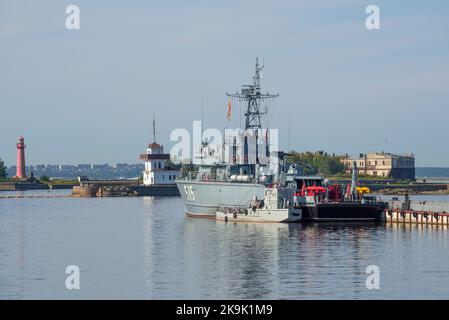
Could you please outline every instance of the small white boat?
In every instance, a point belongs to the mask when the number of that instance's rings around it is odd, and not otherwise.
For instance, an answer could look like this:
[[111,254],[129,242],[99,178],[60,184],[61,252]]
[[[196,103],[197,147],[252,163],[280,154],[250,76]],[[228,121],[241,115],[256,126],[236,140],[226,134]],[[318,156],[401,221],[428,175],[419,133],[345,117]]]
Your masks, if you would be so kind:
[[217,210],[215,219],[229,222],[300,222],[302,218],[302,209],[293,206],[293,198],[294,190],[290,188],[282,188],[273,187],[265,189],[265,196],[264,200],[253,199],[248,208],[242,208],[222,207]]

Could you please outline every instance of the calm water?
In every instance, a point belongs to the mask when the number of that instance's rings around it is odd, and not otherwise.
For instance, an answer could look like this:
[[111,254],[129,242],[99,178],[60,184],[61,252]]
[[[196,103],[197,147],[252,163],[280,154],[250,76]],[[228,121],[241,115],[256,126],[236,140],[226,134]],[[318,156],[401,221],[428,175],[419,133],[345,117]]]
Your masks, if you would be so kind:
[[432,167],[434,168],[428,167],[417,167],[416,170],[416,176],[419,177],[449,177],[449,168],[446,168],[442,167],[438,168]]
[[[449,298],[449,259],[448,230],[439,228],[371,225],[229,224],[209,220],[185,218],[181,198],[110,198],[76,199],[67,198],[33,199],[0,199],[0,299],[52,298],[75,299],[81,298],[194,299],[324,299]],[[81,289],[68,291],[65,287],[65,267],[73,263],[81,268]],[[380,269],[380,290],[367,290],[365,267],[376,264]],[[25,192],[25,195],[54,194],[46,192]]]

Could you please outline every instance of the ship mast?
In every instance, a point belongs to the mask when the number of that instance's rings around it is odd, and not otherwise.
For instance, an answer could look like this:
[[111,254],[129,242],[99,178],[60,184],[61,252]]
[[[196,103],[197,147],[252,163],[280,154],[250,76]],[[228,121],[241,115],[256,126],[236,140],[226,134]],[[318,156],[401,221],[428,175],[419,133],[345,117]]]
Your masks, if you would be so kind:
[[[251,130],[255,133],[256,141],[258,141],[258,133],[259,129],[262,129],[262,118],[268,111],[261,111],[261,103],[271,99],[277,98],[280,94],[269,94],[268,92],[264,93],[261,92],[261,86],[260,82],[261,78],[261,74],[264,66],[259,64],[259,59],[256,57],[255,71],[253,78],[253,84],[247,85],[242,85],[241,91],[234,94],[225,93],[228,97],[235,98],[247,104],[247,109],[245,115],[245,130]],[[245,136],[244,143],[244,162],[247,163],[248,149],[248,140]],[[259,164],[258,151],[258,146],[256,142],[256,163]],[[267,156],[268,154],[268,145],[267,147]]]
[[226,93],[227,97],[236,98],[243,101],[247,103],[247,110],[245,114],[246,119],[245,124],[245,130],[251,129],[257,131],[257,129],[262,129],[262,117],[267,113],[260,110],[261,102],[278,97],[279,94],[262,93],[260,81],[261,77],[261,73],[265,65],[259,65],[259,60],[260,59],[256,58],[255,71],[253,78],[253,84],[249,85],[242,85],[241,92],[237,92],[234,94],[230,94]]

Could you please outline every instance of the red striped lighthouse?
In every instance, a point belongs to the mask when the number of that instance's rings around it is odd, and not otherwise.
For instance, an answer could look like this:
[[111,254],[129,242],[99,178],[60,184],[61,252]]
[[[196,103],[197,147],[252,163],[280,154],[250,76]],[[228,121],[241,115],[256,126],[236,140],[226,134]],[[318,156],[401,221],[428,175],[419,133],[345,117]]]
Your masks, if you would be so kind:
[[24,139],[21,135],[18,139],[17,146],[17,156],[16,177],[18,178],[26,178],[25,156],[25,146]]

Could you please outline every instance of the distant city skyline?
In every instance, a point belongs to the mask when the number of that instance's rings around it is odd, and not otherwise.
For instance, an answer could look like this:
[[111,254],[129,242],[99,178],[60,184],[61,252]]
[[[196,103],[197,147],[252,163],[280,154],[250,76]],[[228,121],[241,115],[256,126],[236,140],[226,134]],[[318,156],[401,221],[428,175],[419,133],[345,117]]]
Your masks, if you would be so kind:
[[[367,152],[415,153],[417,167],[449,167],[449,150],[447,146],[447,122],[449,118],[449,3],[438,1],[360,1],[354,0],[276,1],[170,2],[124,1],[45,1],[5,0],[0,3],[0,104],[1,108],[0,157],[8,167],[16,165],[16,140],[22,134],[26,140],[26,165],[93,163],[139,163],[138,158],[152,139],[152,121],[154,113],[157,123],[157,139],[169,151],[173,144],[169,140],[170,132],[178,127],[192,130],[192,121],[204,119],[207,128],[223,129],[227,114],[227,92],[234,92],[251,81],[256,56],[265,62],[262,88],[280,94],[279,100],[273,105],[268,117],[270,127],[279,129],[280,148],[304,151],[324,150],[330,153],[354,155]],[[365,28],[365,8],[372,3],[380,8],[380,30],[370,31]],[[72,4],[80,6],[80,30],[67,30],[65,8]],[[234,105],[230,125],[238,126],[242,109]]]
[[[71,165],[67,164],[63,165],[48,164],[34,165],[27,166],[26,170],[29,177],[32,173],[36,177],[46,176],[50,178],[76,179],[80,176],[86,176],[93,179],[104,179],[135,178],[140,177],[144,168],[144,163],[138,163],[136,164],[118,164],[114,165],[104,164],[83,164]],[[15,176],[15,166],[13,166],[8,168],[7,172],[9,177]]]

